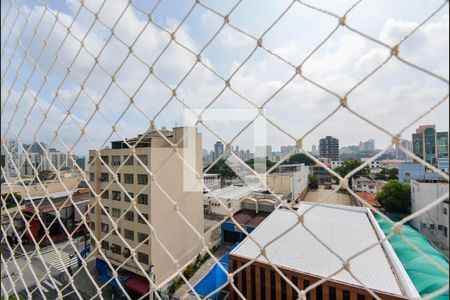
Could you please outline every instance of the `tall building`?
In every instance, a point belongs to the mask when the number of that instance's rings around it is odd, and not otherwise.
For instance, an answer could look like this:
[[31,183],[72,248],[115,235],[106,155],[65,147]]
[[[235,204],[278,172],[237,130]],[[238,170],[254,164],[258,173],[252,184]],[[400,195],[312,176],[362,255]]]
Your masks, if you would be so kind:
[[4,152],[5,160],[5,168],[6,176],[9,177],[13,177],[18,176],[18,171],[20,167],[19,165],[20,161],[20,156],[22,152],[19,146],[19,142],[17,140],[13,139],[5,139],[4,141],[5,145],[4,146],[2,141],[2,151]]
[[359,150],[361,151],[374,152],[375,150],[375,141],[372,139],[367,140],[369,141],[361,141],[359,144]]
[[[157,284],[170,280],[177,270],[177,266],[166,252],[169,251],[172,257],[178,261],[178,267],[184,266],[197,256],[202,246],[193,228],[198,232],[203,233],[203,187],[197,174],[202,174],[202,147],[201,136],[194,127],[178,127],[170,131],[164,131],[165,140],[159,133],[152,131],[127,140],[127,144],[135,146],[131,150],[124,141],[112,142],[111,149],[95,150],[89,151],[91,164],[89,168],[90,183],[96,193],[91,195],[90,200],[93,207],[91,211],[91,224],[96,240],[101,241],[101,246],[96,253],[98,274],[107,274],[107,268],[100,251],[107,257],[109,262],[116,267],[122,264],[135,251],[136,255],[122,266],[121,270],[146,283],[138,261],[149,276],[153,276]],[[173,155],[174,149],[166,140],[178,145],[178,152],[182,159],[177,155]],[[158,235],[158,242],[152,234],[149,223]],[[119,233],[133,249],[129,248],[118,235]],[[109,172],[105,164],[116,174],[116,178]],[[146,168],[156,176],[153,181]],[[189,163],[190,167],[185,166],[183,159]],[[100,203],[104,205],[107,213],[101,208]],[[122,188],[117,182],[121,183],[126,192]],[[172,201],[177,203],[176,209]]]
[[339,159],[339,141],[338,139],[331,136],[327,136],[324,138],[320,139],[319,148],[319,154],[321,158],[328,158],[332,161],[338,161]]
[[214,146],[214,160],[215,160],[219,157],[224,153],[224,146],[222,142],[221,141],[217,141]]
[[312,147],[311,154],[315,156],[318,156],[319,154],[319,152],[316,145],[313,145]]
[[[412,160],[409,156],[407,156],[405,152],[403,152],[400,148],[396,147],[395,152],[395,158],[399,160],[413,161]],[[412,142],[410,141],[405,139],[401,139],[400,143],[402,147],[412,152]]]
[[296,146],[289,145],[287,146],[281,146],[280,149],[280,154],[282,158],[283,158],[292,152],[292,154],[296,154],[300,152]]
[[435,125],[425,125],[417,127],[415,134],[412,135],[413,153],[428,162],[432,164],[436,164],[438,158],[448,158],[449,153],[448,152],[449,145],[448,136],[448,132],[436,132]]

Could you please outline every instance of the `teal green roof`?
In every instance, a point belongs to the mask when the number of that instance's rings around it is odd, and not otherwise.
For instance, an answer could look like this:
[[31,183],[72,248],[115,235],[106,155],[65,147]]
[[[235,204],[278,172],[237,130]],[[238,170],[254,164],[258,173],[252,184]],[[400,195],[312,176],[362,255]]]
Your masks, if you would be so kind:
[[[423,257],[410,246],[403,241],[398,235],[394,235],[389,241],[394,250],[419,293],[423,297],[434,292],[448,284],[449,278],[445,273]],[[440,252],[436,250],[428,240],[410,225],[404,224],[402,236],[434,260],[438,264],[448,271],[449,269],[449,264],[446,258]],[[377,214],[376,219],[383,231],[385,235],[389,235],[392,231],[392,225],[378,215]],[[439,296],[432,298],[439,300],[449,300],[449,290]]]

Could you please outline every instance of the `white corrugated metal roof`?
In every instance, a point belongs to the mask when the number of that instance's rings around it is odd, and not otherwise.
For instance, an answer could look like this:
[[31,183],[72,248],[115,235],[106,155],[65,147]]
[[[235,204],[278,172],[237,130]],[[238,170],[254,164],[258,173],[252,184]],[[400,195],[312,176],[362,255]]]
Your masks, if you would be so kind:
[[[268,244],[267,255],[270,261],[278,266],[326,278],[342,266],[341,261],[304,228],[301,223],[295,225],[298,221],[298,217],[295,212],[282,209],[277,209],[250,234],[262,247]],[[318,205],[304,215],[304,225],[319,238],[331,249],[345,260],[360,251],[376,243],[378,238],[365,209],[355,208],[333,205]],[[350,270],[364,285],[374,290],[393,294],[402,295],[402,291],[384,251],[379,244],[350,261]],[[259,255],[260,251],[256,244],[247,237],[232,253],[239,256],[253,259]],[[338,281],[354,285],[361,286],[345,269],[331,278]],[[279,236],[291,226],[295,227],[270,245],[270,241]],[[312,205],[303,203],[297,212],[302,213]],[[261,256],[256,261],[267,262],[265,258]]]
[[243,197],[250,195],[253,191],[253,190],[246,186],[240,187],[242,186],[234,186],[232,185],[227,187],[220,189],[215,190],[210,193],[205,194],[205,196],[211,196],[211,193],[215,197],[219,199],[240,199]]

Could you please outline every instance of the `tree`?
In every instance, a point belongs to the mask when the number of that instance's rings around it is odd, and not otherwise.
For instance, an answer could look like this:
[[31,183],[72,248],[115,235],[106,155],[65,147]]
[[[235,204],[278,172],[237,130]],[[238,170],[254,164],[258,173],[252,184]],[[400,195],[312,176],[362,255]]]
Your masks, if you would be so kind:
[[311,165],[315,165],[315,161],[313,160],[305,154],[303,153],[298,153],[300,154],[295,154],[290,157],[281,164],[297,164],[304,163],[304,164],[309,166]]
[[[266,170],[269,170],[273,165],[274,167],[275,163],[271,161],[266,158],[265,163],[266,161]],[[251,159],[245,162],[248,166],[254,170],[254,163],[255,165],[254,159]]]
[[[220,174],[222,178],[232,178],[236,176],[235,172],[227,165],[225,160],[223,159],[222,159],[218,161],[208,170],[208,173],[219,174]],[[207,169],[209,166],[205,168]]]
[[[344,161],[341,166],[337,167],[333,170],[341,176],[344,177],[349,173],[361,165],[363,162],[356,160],[353,160],[349,161]],[[357,178],[363,176],[367,176],[370,172],[370,168],[366,165],[364,168],[352,175],[349,179],[348,184],[351,189],[352,184],[352,180],[353,178]]]
[[308,176],[309,182],[309,188],[313,189],[317,189],[319,185],[319,177],[316,175],[310,175]]
[[8,194],[2,194],[1,196],[2,200],[1,204],[5,203],[6,204],[6,208],[12,208],[17,206],[15,201],[14,199],[15,196],[15,198],[19,204],[19,206],[22,202],[22,198],[21,195],[17,193],[12,193],[14,194],[14,198],[13,196],[11,193],[6,193]]
[[[338,174],[343,177],[345,176],[353,170],[360,166],[362,163],[361,161],[353,160],[349,161],[344,161],[341,166],[336,167],[334,170]],[[366,165],[364,168],[354,174],[351,178],[363,176],[367,176],[370,172],[370,168]],[[351,184],[351,179],[350,182]]]
[[396,213],[409,213],[411,204],[411,194],[410,185],[401,183],[397,180],[389,180],[381,189],[376,195],[376,200],[384,207],[386,211]]
[[383,180],[387,180],[385,181],[391,180],[398,179],[398,169],[396,168],[387,169],[389,168],[383,168],[375,177],[376,179]]

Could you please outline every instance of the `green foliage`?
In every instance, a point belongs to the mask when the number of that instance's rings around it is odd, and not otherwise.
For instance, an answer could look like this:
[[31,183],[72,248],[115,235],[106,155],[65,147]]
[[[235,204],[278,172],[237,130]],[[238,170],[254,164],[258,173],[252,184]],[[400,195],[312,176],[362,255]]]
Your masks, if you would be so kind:
[[316,175],[310,175],[308,176],[309,182],[309,188],[312,189],[317,189],[319,186],[319,177]]
[[6,194],[2,194],[1,196],[2,200],[1,204],[6,203],[6,208],[12,208],[17,206],[15,201],[14,199],[15,196],[15,198],[19,204],[19,206],[22,202],[22,198],[21,195],[17,193],[12,193],[15,195],[14,196],[10,193]]
[[396,168],[387,169],[389,168],[383,168],[376,176],[375,178],[381,180],[387,180],[385,181],[391,180],[398,179],[398,169]]
[[303,153],[298,153],[300,154],[295,154],[290,157],[281,164],[296,164],[303,163],[308,166],[315,165],[315,164],[314,160],[313,160],[305,154]]
[[410,211],[411,201],[411,196],[410,185],[401,183],[397,180],[389,180],[376,195],[376,200],[383,206],[386,211],[396,213],[407,213]]
[[[19,294],[19,298],[15,297],[17,296],[12,295],[8,297],[8,300],[25,300],[27,299],[23,296]],[[5,300],[6,299],[4,295],[1,295],[0,299],[3,300]]]
[[[183,272],[183,276],[188,280],[196,273],[203,263],[205,263],[210,257],[209,253],[207,252],[202,255],[198,254],[195,261],[187,266],[185,270]],[[176,277],[171,284],[168,289],[168,294],[172,295],[185,283],[183,279],[180,277]],[[218,248],[219,247],[215,246],[211,248],[210,247],[210,252],[214,254],[217,250]]]
[[[265,162],[266,164],[266,170],[269,170],[273,165],[274,167],[275,163],[271,161],[266,158]],[[245,162],[250,168],[255,169],[254,167],[255,161],[254,163],[254,159],[251,159]]]
[[[334,170],[338,174],[343,177],[345,176],[353,170],[360,166],[363,162],[355,160],[350,160],[352,161],[344,161],[341,166],[336,167]],[[355,174],[351,177],[367,176],[370,172],[370,169],[368,166],[366,166]]]
[[[220,174],[222,178],[232,178],[236,176],[235,172],[227,165],[225,160],[223,159],[222,159],[218,161],[208,170],[208,173],[219,174]],[[206,168],[207,169],[209,166]]]

